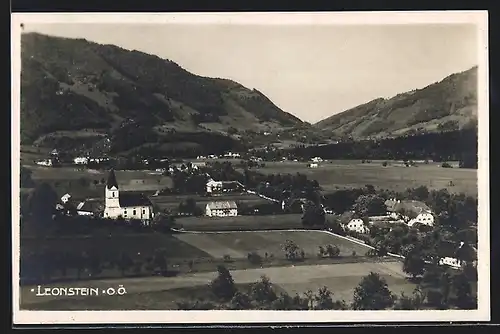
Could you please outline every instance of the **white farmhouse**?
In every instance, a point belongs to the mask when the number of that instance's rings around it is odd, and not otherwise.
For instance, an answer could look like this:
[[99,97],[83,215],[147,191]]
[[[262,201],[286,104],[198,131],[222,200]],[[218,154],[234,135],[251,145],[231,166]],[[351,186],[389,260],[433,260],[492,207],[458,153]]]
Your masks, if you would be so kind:
[[120,193],[114,170],[111,170],[108,177],[107,184],[105,188],[105,202],[104,217],[114,219],[121,217],[125,219],[138,219],[144,221],[149,221],[154,217],[153,206],[150,200],[142,194],[131,192],[122,192]]
[[47,167],[53,166],[53,162],[52,159],[45,159],[41,160],[38,160],[34,162],[38,165],[45,166],[49,166]]
[[440,265],[445,265],[455,269],[461,269],[465,264],[469,263],[473,265],[477,265],[477,249],[467,244],[462,241],[458,246],[456,244],[449,242],[444,242],[440,244],[438,248],[439,262]]
[[94,214],[94,212],[91,207],[90,209],[86,201],[83,201],[78,204],[76,208],[77,209],[77,213],[78,215],[93,216]]
[[416,215],[418,216],[408,221],[408,226],[410,227],[414,225],[416,223],[423,224],[429,226],[433,226],[434,224],[434,216],[429,212],[423,212]]
[[362,219],[356,218],[354,219],[352,219],[346,226],[346,228],[347,230],[359,233],[366,233],[368,232],[368,228],[365,225]]
[[211,202],[206,205],[206,216],[211,217],[218,217],[237,216],[238,214],[238,209],[236,203],[233,201],[219,201],[217,202]]
[[73,159],[74,163],[74,164],[81,165],[83,165],[88,164],[89,160],[89,158],[87,157],[77,157]]
[[67,193],[61,197],[61,202],[65,204],[68,203],[69,199],[70,201],[71,195]]

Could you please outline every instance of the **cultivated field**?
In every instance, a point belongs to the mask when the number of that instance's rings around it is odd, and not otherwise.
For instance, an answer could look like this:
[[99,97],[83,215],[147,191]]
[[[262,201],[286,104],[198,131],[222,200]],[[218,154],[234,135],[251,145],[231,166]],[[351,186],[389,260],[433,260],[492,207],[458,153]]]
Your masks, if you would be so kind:
[[281,229],[303,228],[301,221],[302,214],[282,214],[278,215],[256,215],[229,217],[208,217],[204,216],[200,217],[193,217],[177,218],[176,222],[188,231],[219,231],[258,230]]
[[[325,191],[330,191],[340,188],[358,188],[370,184],[378,188],[390,189],[402,191],[410,187],[426,186],[430,189],[447,189],[451,192],[458,193],[462,192],[473,196],[477,196],[477,170],[473,169],[449,168],[443,168],[437,163],[421,164],[417,163],[418,167],[404,167],[401,162],[390,162],[387,167],[382,166],[382,161],[373,161],[369,163],[363,163],[358,160],[332,160],[319,163],[317,168],[308,168],[306,162],[266,162],[264,168],[256,169],[262,173],[289,173],[294,174],[298,172],[305,174],[311,179],[316,179]],[[448,185],[451,180],[454,186]]]
[[176,238],[199,249],[215,258],[221,258],[226,254],[231,256],[231,258],[246,258],[249,252],[256,252],[263,256],[267,253],[279,257],[284,257],[284,253],[281,246],[286,240],[291,240],[304,250],[306,257],[313,258],[317,256],[319,246],[325,246],[329,244],[335,245],[339,247],[341,256],[351,256],[354,250],[358,256],[364,256],[369,249],[368,247],[353,242],[330,234],[322,231],[258,231],[254,232],[215,233],[203,234],[182,233],[174,235]]

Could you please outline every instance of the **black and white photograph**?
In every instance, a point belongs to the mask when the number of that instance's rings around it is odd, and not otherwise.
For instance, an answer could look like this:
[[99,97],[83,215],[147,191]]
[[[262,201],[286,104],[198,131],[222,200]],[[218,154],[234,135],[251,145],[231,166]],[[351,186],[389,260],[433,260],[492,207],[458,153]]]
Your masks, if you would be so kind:
[[62,13],[12,14],[12,213],[14,322],[19,324],[110,323],[162,323],[333,322],[471,321],[490,320],[489,246],[488,34],[487,11],[434,12],[213,13]]

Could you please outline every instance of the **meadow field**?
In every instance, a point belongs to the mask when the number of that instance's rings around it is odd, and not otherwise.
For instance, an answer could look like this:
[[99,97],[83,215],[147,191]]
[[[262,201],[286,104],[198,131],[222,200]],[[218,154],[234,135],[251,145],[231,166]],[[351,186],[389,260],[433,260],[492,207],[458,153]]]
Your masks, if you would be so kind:
[[[259,280],[262,275],[268,276],[278,292],[285,291],[292,295],[310,290],[315,291],[325,285],[333,292],[336,299],[343,299],[348,302],[352,299],[353,291],[363,276],[368,275],[371,271],[376,272],[386,279],[390,289],[397,294],[403,291],[408,294],[414,289],[415,285],[407,280],[402,270],[402,263],[393,259],[370,259],[363,256],[369,248],[325,232],[315,231],[277,232],[249,232],[196,234],[186,233],[177,234],[168,239],[169,245],[165,245],[169,250],[169,254],[178,258],[202,255],[217,258],[227,255],[234,257],[236,263],[245,258],[248,252],[255,251],[262,255],[266,252],[280,259],[280,265],[270,266],[264,262],[262,266],[239,268],[233,263],[225,264],[231,272],[236,284],[244,286]],[[51,310],[138,309],[176,309],[175,301],[206,296],[209,292],[208,283],[216,276],[215,261],[209,271],[183,272],[173,277],[144,277],[90,280],[82,280],[71,283],[59,283],[45,286],[70,287],[94,287],[100,290],[121,285],[126,288],[128,294],[121,296],[91,296],[74,298],[61,296],[36,297],[32,290],[34,286],[21,286],[21,309]],[[294,262],[284,261],[284,253],[279,246],[287,240],[292,240],[306,251],[306,260],[302,262]],[[339,261],[319,263],[316,255],[318,245],[335,244],[341,249]],[[108,242],[108,249],[115,251],[115,243]],[[358,262],[353,259],[353,251],[359,254]]]
[[[318,181],[324,192],[328,192],[343,188],[358,188],[370,184],[377,188],[390,189],[398,191],[403,191],[410,187],[426,186],[430,189],[441,189],[445,188],[452,193],[465,193],[472,196],[477,196],[477,170],[457,168],[457,163],[449,163],[455,168],[442,168],[440,163],[431,163],[427,164],[419,163],[413,167],[405,167],[400,161],[390,161],[386,167],[382,166],[383,161],[372,161],[368,163],[363,163],[359,160],[331,160],[318,163],[318,168],[309,168],[305,162],[294,162],[290,161],[280,162],[266,162],[265,167],[256,169],[262,173],[268,174],[289,173],[294,174],[298,172]],[[450,187],[450,180],[454,185]]]
[[[23,165],[32,172],[31,176],[34,181],[49,183],[57,193],[61,196],[69,192],[73,197],[103,197],[105,184],[108,175],[107,171],[90,169],[76,166],[66,167],[51,167]],[[145,193],[152,194],[158,190],[173,186],[173,182],[171,178],[152,171],[137,171],[117,170],[115,173],[120,189],[126,191],[141,191]]]
[[277,215],[255,215],[228,217],[208,217],[204,216],[200,217],[184,217],[175,219],[177,224],[178,224],[188,231],[218,231],[259,230],[282,229],[298,229],[303,228],[301,221],[302,214],[281,214]]

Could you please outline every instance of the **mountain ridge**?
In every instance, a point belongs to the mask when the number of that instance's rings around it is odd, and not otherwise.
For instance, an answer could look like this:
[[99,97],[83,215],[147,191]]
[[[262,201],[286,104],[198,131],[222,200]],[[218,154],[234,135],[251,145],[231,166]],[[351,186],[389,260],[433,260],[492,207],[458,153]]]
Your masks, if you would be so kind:
[[378,98],[326,118],[314,124],[313,127],[324,132],[330,132],[340,137],[348,136],[359,139],[370,137],[387,137],[419,132],[431,132],[451,130],[466,128],[477,122],[477,65],[467,70],[452,74],[439,81],[422,88],[398,94],[388,99]]

